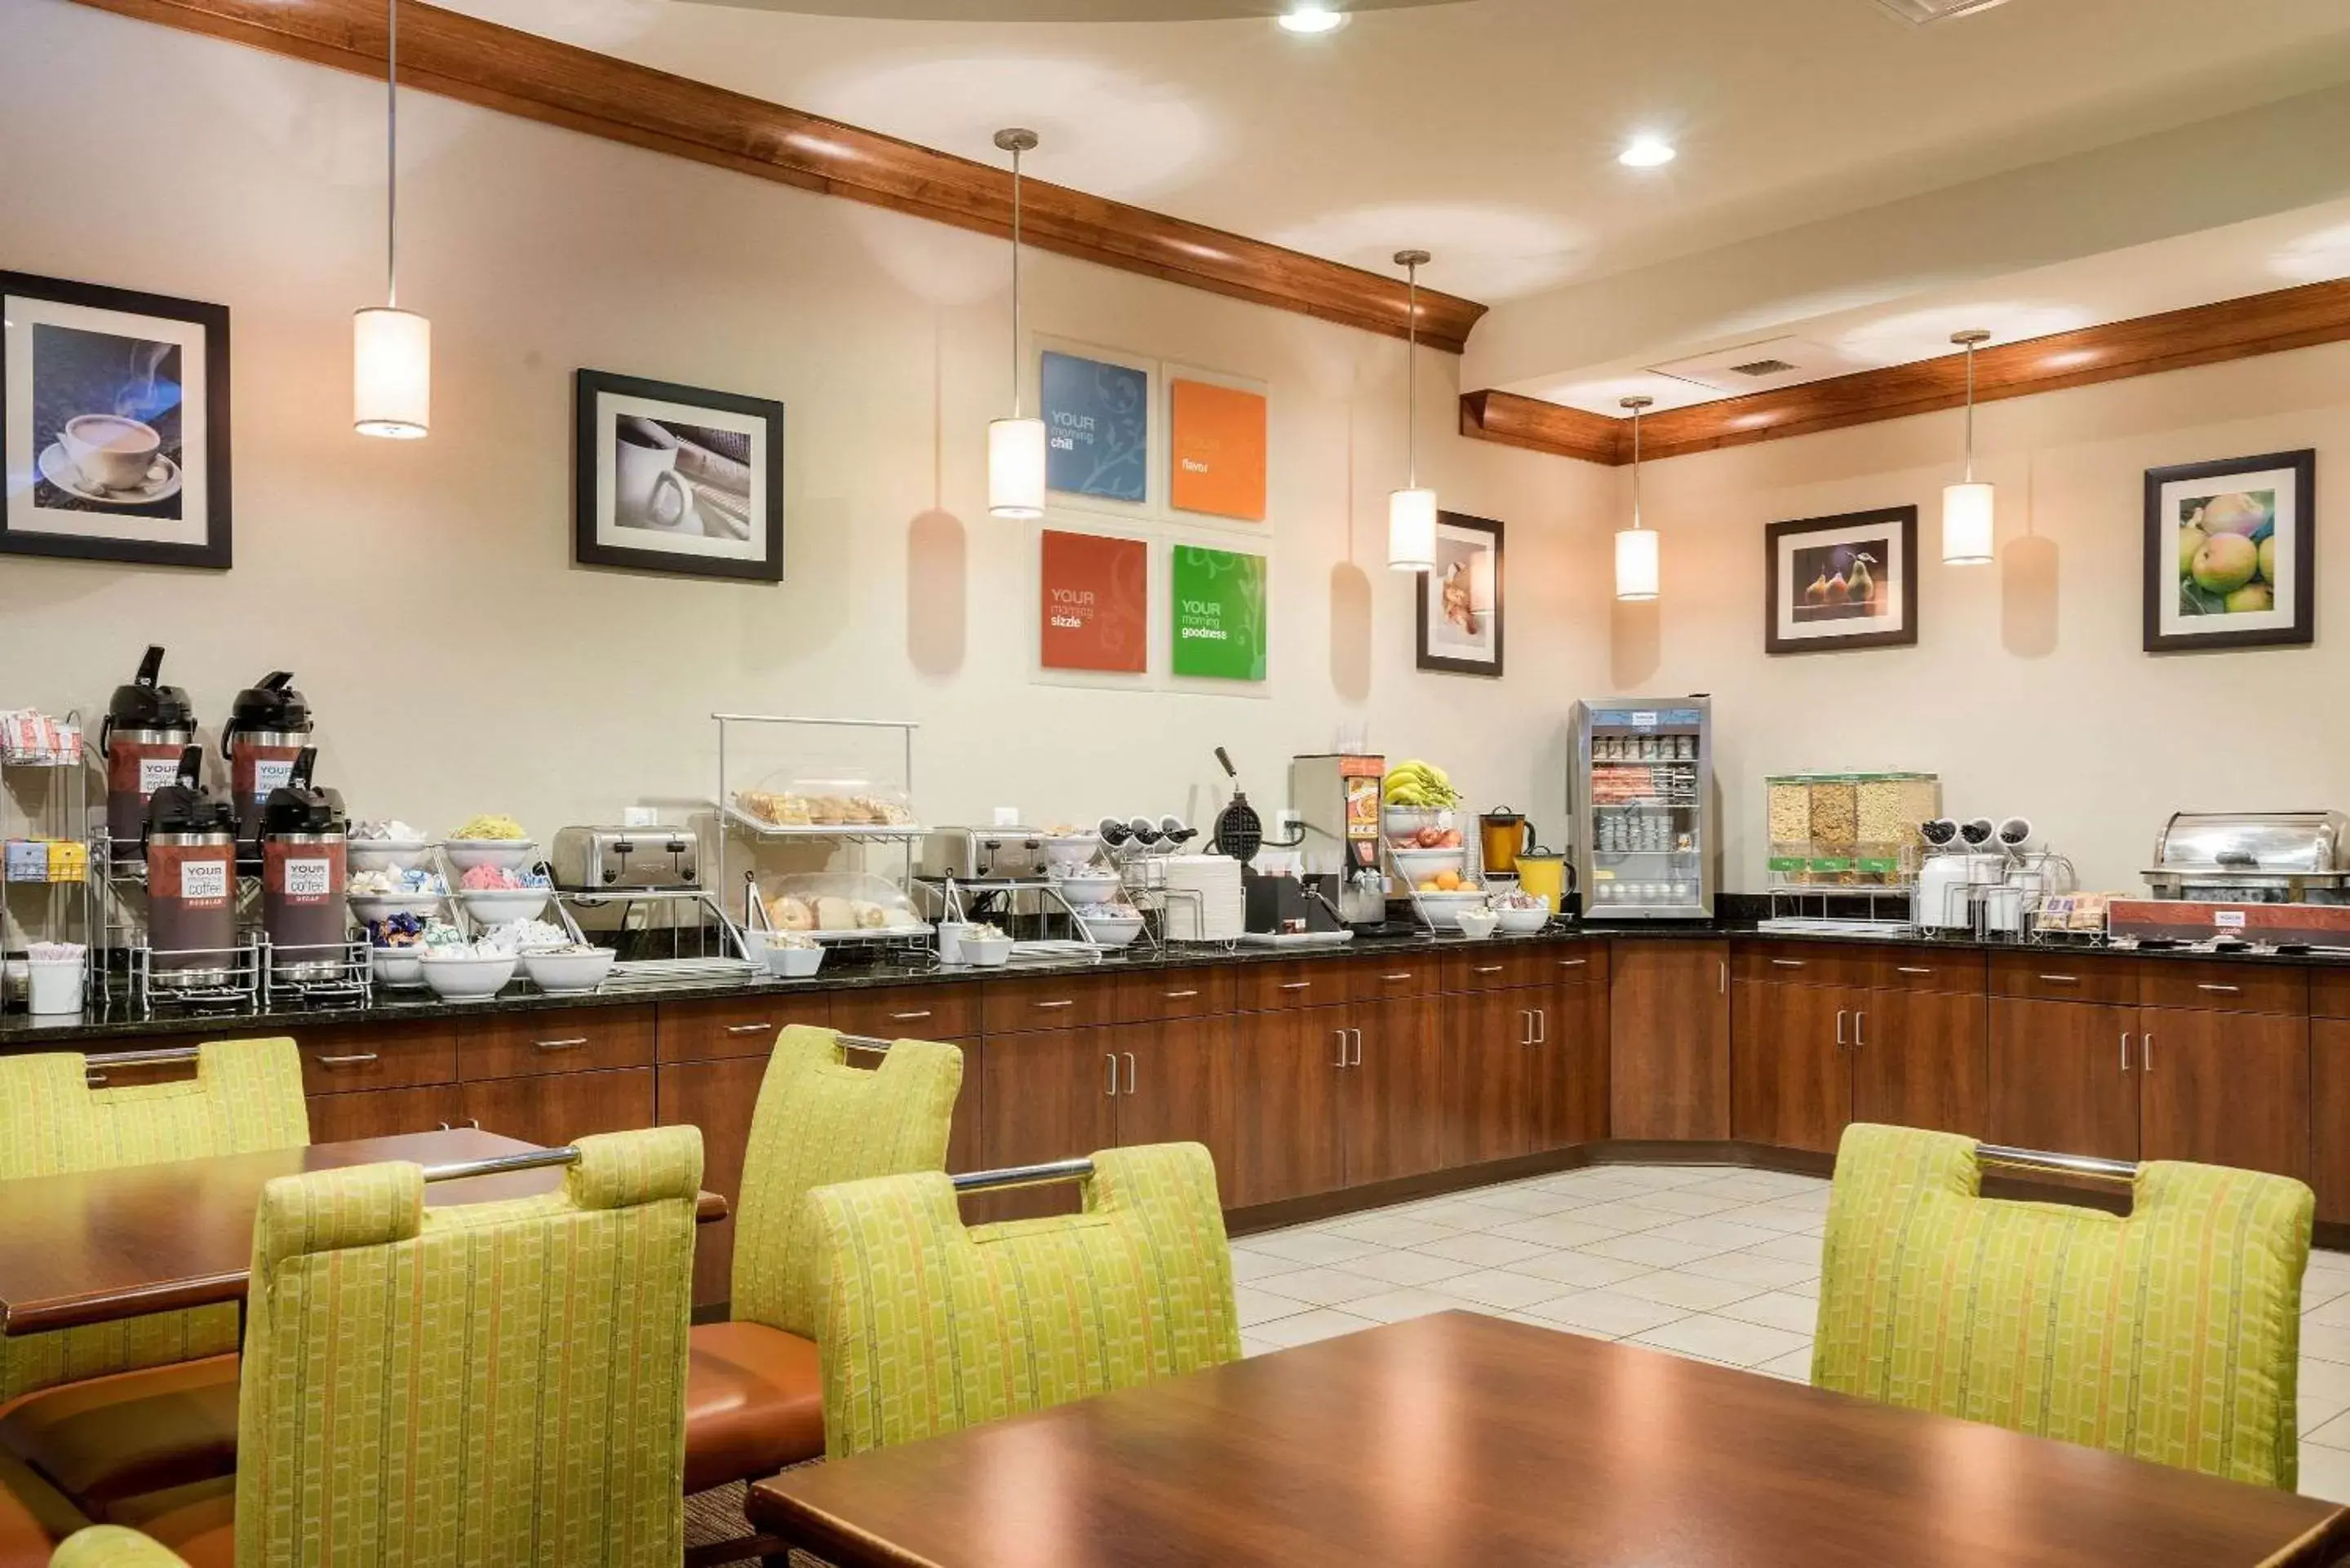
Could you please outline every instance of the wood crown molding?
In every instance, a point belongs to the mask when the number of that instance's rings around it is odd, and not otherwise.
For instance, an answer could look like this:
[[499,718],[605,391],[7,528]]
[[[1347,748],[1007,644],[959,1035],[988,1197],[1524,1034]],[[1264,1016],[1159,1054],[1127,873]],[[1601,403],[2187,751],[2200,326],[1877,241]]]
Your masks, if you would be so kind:
[[[1006,171],[419,2],[400,0],[401,85],[547,124],[998,236],[1009,237],[1011,182]],[[1023,228],[1026,243],[1101,265],[1400,338],[1408,329],[1405,281],[1031,179],[1024,181]],[[375,78],[384,74],[387,10],[378,0],[78,0],[96,8]],[[1458,354],[1485,306],[1422,287],[1419,338],[1429,347]]]
[[[1979,404],[2350,339],[2350,280],[2336,280],[2237,298],[1981,349],[1976,357],[1976,398]],[[1964,403],[1964,354],[1958,354],[1646,415],[1642,421],[1643,458],[1651,462],[1729,447],[1814,433],[1959,407]],[[1460,421],[1462,434],[1591,462],[1620,465],[1630,462],[1630,422],[1503,391],[1464,393]]]

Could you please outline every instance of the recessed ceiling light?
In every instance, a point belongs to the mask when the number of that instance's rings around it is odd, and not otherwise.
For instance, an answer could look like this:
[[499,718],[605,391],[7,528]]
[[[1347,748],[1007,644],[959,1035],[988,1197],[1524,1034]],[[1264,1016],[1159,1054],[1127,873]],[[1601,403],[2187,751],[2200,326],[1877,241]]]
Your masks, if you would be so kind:
[[1345,25],[1347,17],[1344,13],[1316,0],[1301,0],[1279,16],[1279,26],[1294,34],[1316,35],[1331,32]]
[[1636,168],[1650,168],[1661,166],[1673,161],[1677,155],[1677,150],[1660,136],[1643,134],[1635,137],[1618,155],[1618,161],[1625,166]]

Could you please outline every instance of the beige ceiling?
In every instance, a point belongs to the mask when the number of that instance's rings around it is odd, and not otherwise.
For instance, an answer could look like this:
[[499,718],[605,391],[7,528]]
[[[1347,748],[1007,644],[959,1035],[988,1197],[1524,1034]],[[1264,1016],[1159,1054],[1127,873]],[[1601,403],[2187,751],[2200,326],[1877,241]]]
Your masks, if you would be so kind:
[[[1381,267],[1400,244],[1431,249],[1429,284],[1502,306],[1471,340],[1471,369],[1492,341],[1494,372],[1471,383],[1541,388],[1718,345],[1750,323],[1760,338],[1831,310],[1906,298],[1953,280],[1921,276],[1912,257],[1870,288],[1866,264],[1833,244],[1839,220],[2272,105],[2350,80],[2350,0],[2021,0],[1925,28],[1908,26],[1868,0],[1490,0],[1364,11],[1333,35],[1295,37],[1265,19],[1087,22],[884,20],[672,0],[452,0],[468,13],[970,156],[990,157],[995,127],[1032,124],[1045,138],[1028,166],[1035,175],[1359,265]],[[1735,309],[1679,323],[1661,312],[1647,341],[1587,343],[1559,323],[1581,296],[1793,233],[1820,235],[1817,273],[1788,245]],[[2076,236],[2035,251],[2031,226],[2063,216],[2023,202],[2000,220],[2026,229],[2002,237],[2016,266],[2054,265],[2085,254]],[[1613,155],[1636,130],[1666,132],[1681,156],[1663,170],[1627,171]],[[935,9],[928,0],[805,0],[826,10]],[[1085,1],[1075,11],[1187,9],[1202,0]],[[972,9],[997,15],[1023,0],[975,0]]]

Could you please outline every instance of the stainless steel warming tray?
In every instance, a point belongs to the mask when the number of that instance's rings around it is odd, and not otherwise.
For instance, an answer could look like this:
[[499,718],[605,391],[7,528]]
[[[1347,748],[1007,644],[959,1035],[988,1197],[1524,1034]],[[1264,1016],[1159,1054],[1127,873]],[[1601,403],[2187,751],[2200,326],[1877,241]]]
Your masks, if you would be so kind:
[[2350,867],[2344,861],[2345,839],[2350,837],[2350,819],[2338,810],[2260,813],[2174,813],[2157,840],[2154,867],[2142,874],[2155,898],[2241,902],[2350,904]]

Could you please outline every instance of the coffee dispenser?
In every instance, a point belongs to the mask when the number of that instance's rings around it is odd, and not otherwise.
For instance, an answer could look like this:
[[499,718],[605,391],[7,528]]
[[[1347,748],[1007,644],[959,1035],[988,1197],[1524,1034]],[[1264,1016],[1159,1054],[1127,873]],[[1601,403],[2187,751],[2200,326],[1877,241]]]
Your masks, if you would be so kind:
[[203,748],[192,745],[181,752],[172,781],[154,790],[146,802],[142,850],[147,862],[149,946],[152,955],[151,983],[168,989],[214,989],[229,983],[238,944],[235,820],[230,803],[214,799],[201,783]]
[[222,753],[228,764],[240,837],[250,846],[257,838],[263,809],[274,791],[286,784],[299,754],[312,743],[314,724],[303,693],[291,688],[292,672],[277,670],[237,695],[221,737]]
[[259,846],[262,860],[264,928],[271,945],[273,975],[281,981],[302,981],[339,979],[344,971],[348,921],[345,901],[348,865],[348,820],[338,793],[312,787],[316,750],[303,747],[290,764],[286,781],[271,791],[259,815]]
[[194,739],[195,715],[184,690],[158,683],[165,649],[150,645],[131,682],[116,688],[100,731],[99,748],[106,768],[108,834],[121,856],[138,857],[151,795],[175,781],[184,751]]

